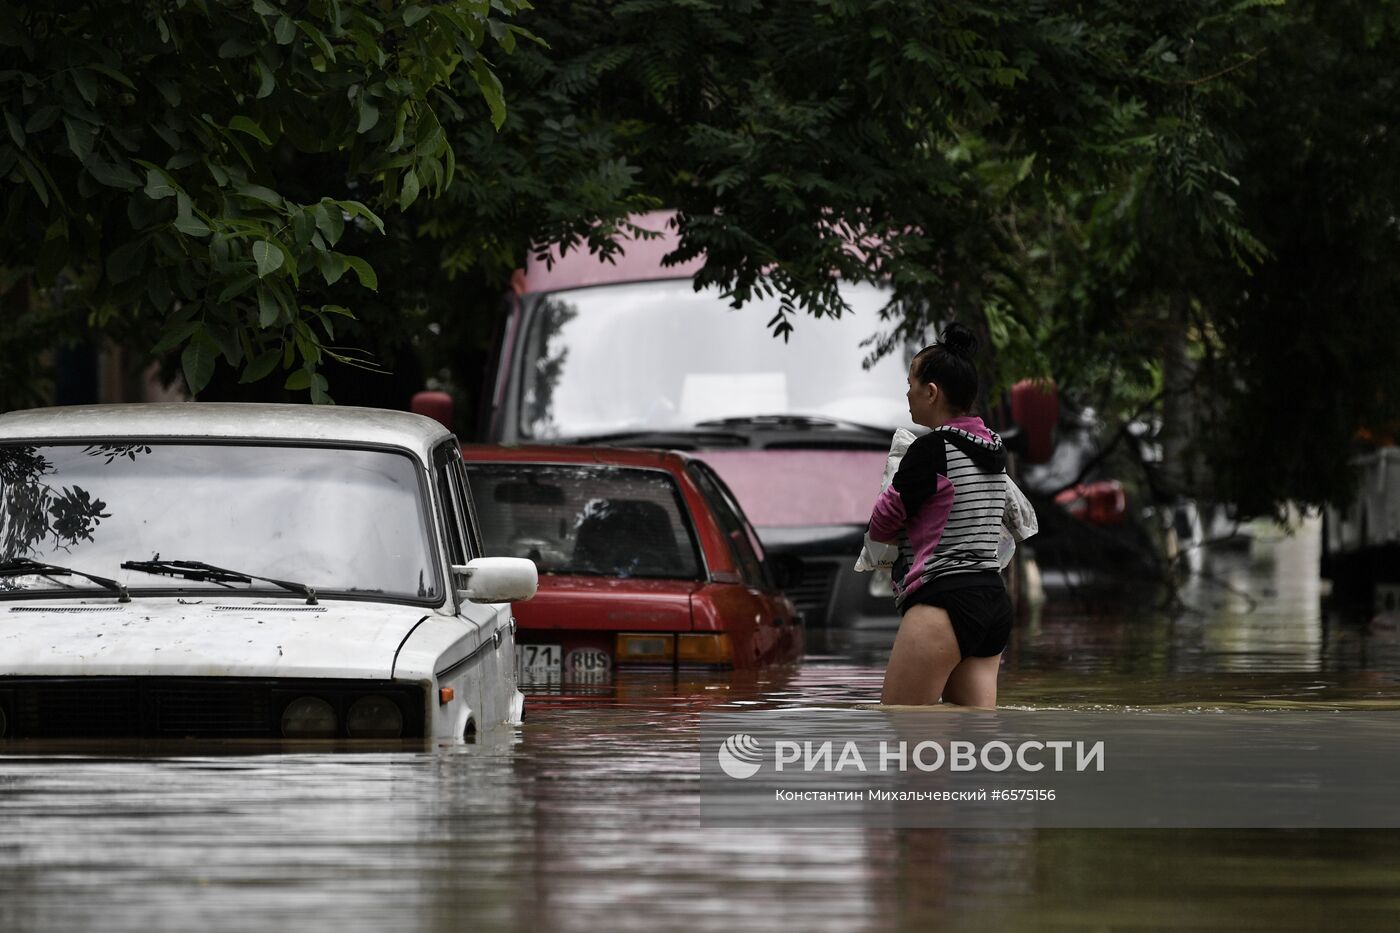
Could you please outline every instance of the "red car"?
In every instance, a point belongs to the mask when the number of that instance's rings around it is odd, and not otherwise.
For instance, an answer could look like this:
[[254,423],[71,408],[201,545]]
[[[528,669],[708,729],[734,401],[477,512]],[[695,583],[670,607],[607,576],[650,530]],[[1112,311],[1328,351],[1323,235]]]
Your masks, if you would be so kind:
[[530,557],[538,566],[540,583],[535,599],[516,606],[518,662],[522,680],[608,681],[616,669],[632,666],[677,668],[693,666],[747,668],[795,662],[804,654],[804,628],[792,604],[780,590],[791,564],[767,560],[758,539],[731,492],[706,463],[677,452],[581,447],[505,447],[464,445],[463,452],[487,555]]

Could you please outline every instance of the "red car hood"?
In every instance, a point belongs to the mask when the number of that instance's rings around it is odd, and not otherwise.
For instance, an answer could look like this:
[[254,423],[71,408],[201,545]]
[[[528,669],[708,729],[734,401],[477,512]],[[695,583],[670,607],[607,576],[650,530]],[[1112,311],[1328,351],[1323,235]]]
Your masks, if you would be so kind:
[[513,611],[520,626],[527,629],[604,630],[615,631],[690,631],[692,627],[690,596],[703,585],[700,581],[669,580],[541,574],[537,594],[528,601],[515,604]]
[[739,451],[705,451],[693,454],[712,466],[734,493],[752,525],[758,527],[798,527],[867,524],[880,487],[887,453],[867,450],[768,449]]

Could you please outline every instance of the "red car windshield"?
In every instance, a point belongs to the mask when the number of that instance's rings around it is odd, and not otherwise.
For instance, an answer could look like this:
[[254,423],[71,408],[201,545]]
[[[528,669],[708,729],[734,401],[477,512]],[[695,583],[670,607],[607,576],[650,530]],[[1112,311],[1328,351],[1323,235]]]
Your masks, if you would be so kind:
[[665,471],[604,466],[468,462],[467,469],[487,555],[531,558],[541,573],[682,579],[700,579],[701,569],[694,533],[674,479]]

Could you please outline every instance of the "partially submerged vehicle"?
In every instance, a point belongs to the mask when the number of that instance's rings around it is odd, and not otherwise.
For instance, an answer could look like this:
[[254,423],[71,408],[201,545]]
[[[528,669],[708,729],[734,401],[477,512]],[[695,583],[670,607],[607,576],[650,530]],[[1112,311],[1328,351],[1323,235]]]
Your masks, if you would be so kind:
[[864,341],[882,326],[877,314],[890,298],[886,288],[844,282],[840,288],[852,311],[839,319],[801,320],[788,341],[773,339],[766,326],[780,299],[759,297],[735,312],[716,288],[696,291],[692,279],[704,260],[665,265],[662,259],[678,245],[664,212],[635,219],[661,237],[629,241],[614,263],[580,250],[529,263],[516,277],[481,413],[484,440],[497,443],[598,444],[687,450],[709,463],[733,490],[769,554],[801,559],[801,580],[785,588],[810,626],[897,626],[888,573],[858,574],[854,570],[894,430],[910,424],[904,396],[908,364],[919,347],[907,346],[866,367]]
[[0,414],[0,737],[459,738],[520,722],[524,698],[515,686],[513,601],[529,599],[536,586],[536,568],[526,559],[485,558],[455,436],[430,419],[407,413],[343,407],[188,403],[81,407]]
[[518,654],[522,682],[609,683],[620,669],[758,668],[795,662],[803,656],[804,632],[793,606],[779,589],[785,563],[770,560],[730,491],[705,462],[674,452],[577,447],[508,447],[469,445],[463,449],[487,553],[532,559],[541,573],[538,596],[516,610],[520,625]]
[[1400,422],[1383,431],[1363,431],[1357,440],[1358,449],[1350,460],[1357,479],[1355,496],[1344,505],[1330,505],[1323,510],[1321,576],[1332,580],[1334,597],[1344,604],[1368,607],[1376,614],[1400,612],[1400,448],[1396,439],[1400,434]]

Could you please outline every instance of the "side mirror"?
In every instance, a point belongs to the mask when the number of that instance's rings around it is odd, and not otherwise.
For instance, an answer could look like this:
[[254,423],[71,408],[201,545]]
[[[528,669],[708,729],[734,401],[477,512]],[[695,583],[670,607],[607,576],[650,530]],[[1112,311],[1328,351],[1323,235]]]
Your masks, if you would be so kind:
[[413,395],[410,404],[410,409],[413,413],[432,418],[450,431],[454,431],[454,403],[449,393],[438,391],[421,391]]
[[481,603],[518,602],[528,600],[534,596],[538,587],[538,572],[535,564],[530,560],[523,558],[499,557],[484,557],[475,559],[464,565],[453,565],[451,569],[458,599]]
[[1058,392],[1054,384],[1047,381],[1024,380],[1014,385],[1011,391],[1011,419],[1019,429],[1018,450],[1028,464],[1045,464],[1052,458],[1054,446],[1054,429],[1059,420]]
[[774,557],[771,562],[774,581],[779,589],[784,590],[799,585],[804,577],[804,566],[802,560],[792,555],[785,554]]

